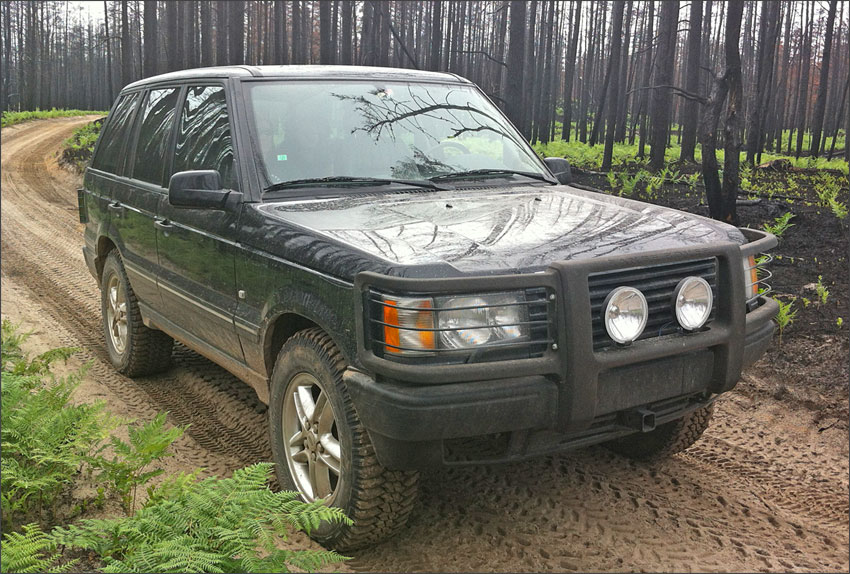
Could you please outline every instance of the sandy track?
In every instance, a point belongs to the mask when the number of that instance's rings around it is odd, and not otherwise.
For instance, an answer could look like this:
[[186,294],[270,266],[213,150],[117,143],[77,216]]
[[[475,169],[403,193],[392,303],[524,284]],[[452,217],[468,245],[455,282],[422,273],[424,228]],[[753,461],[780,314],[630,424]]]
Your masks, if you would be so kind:
[[[836,427],[819,431],[813,412],[765,398],[765,383],[749,374],[736,391],[720,401],[714,423],[701,441],[686,453],[658,465],[637,464],[598,448],[511,465],[433,471],[424,476],[421,503],[408,529],[395,539],[373,549],[359,552],[349,566],[355,570],[524,571],[606,570],[697,571],[844,571],[848,570],[848,452],[846,431]],[[2,261],[4,314],[40,327],[36,334],[43,344],[77,345],[92,366],[83,389],[91,396],[106,399],[112,409],[140,418],[165,410],[175,424],[193,424],[178,444],[171,467],[188,469],[200,466],[219,476],[252,462],[270,459],[264,410],[250,389],[225,371],[181,346],[175,352],[175,368],[160,376],[131,380],[114,373],[106,359],[100,326],[99,292],[81,257],[82,227],[77,223],[75,187],[80,182],[56,164],[57,149],[81,119],[62,119],[25,123],[2,131]]]

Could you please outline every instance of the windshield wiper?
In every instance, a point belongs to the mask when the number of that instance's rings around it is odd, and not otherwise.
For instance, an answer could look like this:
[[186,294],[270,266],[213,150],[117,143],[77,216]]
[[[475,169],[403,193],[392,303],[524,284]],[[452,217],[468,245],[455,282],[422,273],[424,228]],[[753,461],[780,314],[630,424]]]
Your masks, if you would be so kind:
[[430,181],[442,181],[467,177],[484,176],[493,176],[495,177],[507,175],[517,175],[554,184],[558,182],[547,175],[533,172],[504,169],[494,169],[480,169],[442,174],[429,178]]
[[414,180],[387,178],[380,178],[349,176],[328,176],[330,177],[309,178],[286,181],[273,184],[263,189],[264,193],[300,187],[319,186],[373,185],[383,185],[398,184],[421,188],[441,191],[451,189],[450,187],[441,186],[429,180]]

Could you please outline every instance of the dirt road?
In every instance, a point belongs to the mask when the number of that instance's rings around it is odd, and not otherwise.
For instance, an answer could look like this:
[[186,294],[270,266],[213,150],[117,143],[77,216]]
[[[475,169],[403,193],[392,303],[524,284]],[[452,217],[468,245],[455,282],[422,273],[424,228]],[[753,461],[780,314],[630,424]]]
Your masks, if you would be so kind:
[[[637,464],[598,447],[515,465],[434,471],[423,476],[421,501],[408,529],[394,540],[359,554],[347,566],[358,571],[436,571],[848,571],[848,440],[846,424],[819,428],[814,411],[770,397],[769,383],[747,373],[738,388],[719,402],[714,424],[694,448],[660,465]],[[85,397],[105,399],[113,413],[142,418],[167,410],[174,424],[193,424],[176,446],[170,469],[204,468],[221,476],[240,466],[270,458],[264,410],[247,386],[191,351],[178,346],[174,368],[163,375],[133,381],[116,374],[106,361],[99,320],[99,292],[81,257],[82,227],[77,223],[75,190],[80,180],[56,164],[60,144],[83,119],[63,119],[25,123],[2,130],[2,314],[35,331],[31,344],[43,347],[69,345],[82,347],[81,360],[93,363],[80,393]]]

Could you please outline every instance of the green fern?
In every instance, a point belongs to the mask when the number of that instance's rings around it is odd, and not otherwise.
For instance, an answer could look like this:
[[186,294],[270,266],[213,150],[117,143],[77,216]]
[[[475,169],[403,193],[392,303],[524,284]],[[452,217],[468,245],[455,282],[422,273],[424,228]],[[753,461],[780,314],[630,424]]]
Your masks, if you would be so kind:
[[277,543],[292,527],[310,532],[322,522],[351,522],[340,509],[327,507],[322,501],[302,503],[293,492],[272,492],[267,485],[273,465],[264,463],[235,471],[232,478],[222,479],[213,477],[199,481],[192,475],[177,475],[151,491],[150,499],[131,517],[107,520],[82,520],[78,524],[53,530],[53,540],[58,544],[95,551],[105,562],[104,572],[288,572],[290,567],[310,571],[346,559],[335,552],[291,551],[278,548]]
[[159,468],[143,472],[151,463],[171,455],[166,449],[186,431],[187,426],[165,429],[166,413],[159,413],[154,419],[141,425],[129,425],[129,444],[113,435],[109,442],[114,454],[111,460],[96,456],[91,461],[93,465],[103,469],[101,476],[107,482],[120,494],[127,515],[134,513],[137,488],[164,472]]
[[42,375],[25,375],[5,373],[2,380],[2,408],[0,436],[3,454],[0,478],[0,503],[4,519],[15,521],[19,518],[29,516],[43,507],[52,505],[60,493],[71,484],[89,455],[108,432],[103,412],[104,404],[68,405],[70,395],[80,382],[81,374],[77,373],[63,379],[48,379]]
[[43,572],[51,572],[58,573],[70,571],[75,565],[75,559],[59,566],[57,563],[62,553],[56,551],[56,545],[40,528],[37,524],[28,524],[23,527],[23,533],[5,533],[2,548],[2,561],[0,561],[0,572],[19,573],[23,574]]

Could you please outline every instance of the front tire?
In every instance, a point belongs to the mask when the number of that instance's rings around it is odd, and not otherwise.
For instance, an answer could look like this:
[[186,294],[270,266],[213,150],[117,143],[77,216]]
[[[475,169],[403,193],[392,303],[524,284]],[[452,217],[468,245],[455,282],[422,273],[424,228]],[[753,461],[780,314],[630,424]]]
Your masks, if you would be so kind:
[[663,459],[683,451],[693,445],[702,435],[709,425],[713,415],[714,403],[687,414],[683,417],[659,426],[652,431],[645,433],[636,433],[607,442],[605,446],[616,453],[636,460],[655,461]]
[[118,252],[114,250],[109,253],[104,264],[101,280],[101,299],[102,321],[109,359],[116,370],[129,377],[143,376],[153,374],[166,370],[171,364],[173,339],[164,332],[146,327],[143,323],[137,300],[128,279]]
[[386,470],[378,461],[366,429],[361,424],[342,379],[345,361],[330,337],[317,327],[299,332],[286,342],[278,356],[272,377],[269,413],[271,444],[279,482],[284,489],[297,491],[305,501],[326,498],[329,505],[340,508],[353,521],[353,525],[324,523],[310,534],[321,543],[341,552],[371,545],[390,537],[406,525],[418,491],[418,472]]

